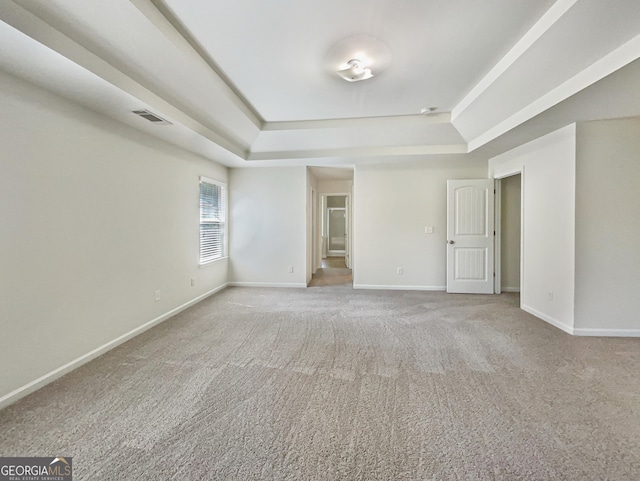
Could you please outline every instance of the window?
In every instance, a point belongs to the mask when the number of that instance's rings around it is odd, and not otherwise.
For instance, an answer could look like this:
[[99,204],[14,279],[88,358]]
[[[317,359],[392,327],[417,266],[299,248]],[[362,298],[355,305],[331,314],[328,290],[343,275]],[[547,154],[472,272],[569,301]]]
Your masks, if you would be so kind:
[[226,255],[226,184],[213,180],[202,177],[200,179],[200,264],[204,264],[225,257]]

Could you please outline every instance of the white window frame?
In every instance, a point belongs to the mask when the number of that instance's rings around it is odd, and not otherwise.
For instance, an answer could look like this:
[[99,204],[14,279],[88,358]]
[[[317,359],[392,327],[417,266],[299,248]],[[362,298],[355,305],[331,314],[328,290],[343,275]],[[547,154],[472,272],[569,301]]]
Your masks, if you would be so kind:
[[[228,192],[226,183],[200,175],[199,182],[199,232],[198,257],[200,266],[204,266],[227,258],[228,216]],[[223,206],[222,210],[217,218],[202,218],[202,198],[200,188],[202,183],[213,185],[218,187],[222,190],[221,194],[221,198]],[[203,226],[217,224],[222,226],[221,253],[213,257],[203,257],[202,248]]]

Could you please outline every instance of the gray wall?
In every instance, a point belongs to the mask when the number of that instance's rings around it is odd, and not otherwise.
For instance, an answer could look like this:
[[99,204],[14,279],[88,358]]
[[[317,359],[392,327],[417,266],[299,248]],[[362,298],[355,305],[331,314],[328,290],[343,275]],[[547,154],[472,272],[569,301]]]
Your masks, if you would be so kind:
[[[426,159],[420,162],[378,165],[358,165],[355,169],[354,192],[353,238],[354,286],[371,288],[410,289],[429,289],[444,290],[446,285],[446,180],[451,179],[470,179],[487,178],[486,162],[452,156],[442,159]],[[435,227],[432,234],[425,234],[425,227]],[[403,267],[403,274],[397,275],[397,267]]]
[[523,272],[521,290],[521,305],[524,310],[570,333],[574,329],[575,247],[575,187],[576,131],[575,123],[513,149],[489,160],[489,173],[491,177],[501,178],[522,171],[523,187]]
[[633,330],[640,336],[640,118],[579,123],[577,133],[576,199],[576,296],[575,319],[577,329]]
[[[13,77],[0,73],[0,256],[0,403],[25,393],[70,368],[121,337],[227,283],[227,260],[199,268],[199,175],[227,181],[226,168],[148,136]],[[160,301],[155,301],[156,290],[161,290]]]
[[[234,169],[230,171],[230,281],[237,285],[258,286],[268,285],[288,287],[306,287],[309,267],[307,254],[308,244],[308,227],[307,220],[311,211],[307,209],[309,189],[306,166],[296,166],[294,167],[269,167]],[[293,267],[293,272],[289,272],[289,267]]]

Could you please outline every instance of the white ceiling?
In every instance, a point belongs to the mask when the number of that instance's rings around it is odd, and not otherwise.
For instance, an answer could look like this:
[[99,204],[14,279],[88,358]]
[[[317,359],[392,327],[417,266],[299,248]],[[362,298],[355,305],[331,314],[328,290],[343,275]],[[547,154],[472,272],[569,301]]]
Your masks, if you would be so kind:
[[[427,1],[423,0],[333,0],[311,1],[289,0],[227,0],[205,1],[164,0],[174,13],[266,121],[280,121],[402,115],[418,114],[423,107],[437,106],[442,111],[450,111],[463,97],[542,15],[554,1],[474,0]],[[368,81],[349,84],[334,73],[348,58],[328,66],[324,59],[333,46],[342,39],[366,33],[384,42],[391,49],[392,60],[387,70]],[[375,58],[371,70],[376,74]]]
[[[355,0],[344,1],[254,0],[5,0],[0,3],[0,42],[12,48],[0,50],[0,69],[26,79],[124,123],[229,166],[282,165],[350,166],[364,162],[465,155],[494,155],[518,142],[530,140],[548,127],[579,120],[640,115],[639,68],[631,66],[640,56],[640,2],[633,0]],[[385,71],[376,71],[375,57],[371,67],[375,76],[368,81],[349,83],[338,77],[332,48],[343,39],[363,35],[384,42],[392,54]],[[155,126],[129,112],[144,107],[171,121],[173,125]],[[421,108],[438,106],[436,115],[420,115]],[[606,80],[616,72],[626,72],[614,82]]]

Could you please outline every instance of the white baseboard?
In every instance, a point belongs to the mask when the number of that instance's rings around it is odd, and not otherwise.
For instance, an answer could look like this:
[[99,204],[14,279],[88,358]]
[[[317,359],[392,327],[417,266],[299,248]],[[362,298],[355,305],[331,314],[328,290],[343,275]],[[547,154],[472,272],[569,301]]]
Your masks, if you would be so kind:
[[357,289],[387,290],[426,291],[445,291],[447,286],[416,286],[410,285],[406,286],[400,285],[376,285],[354,284],[352,288]]
[[574,328],[545,314],[544,314],[529,306],[523,304],[521,307],[523,310],[539,318],[560,329],[569,334],[574,335]]
[[306,288],[308,284],[302,283],[279,283],[257,282],[229,282],[228,285],[230,287],[260,287],[283,288]]
[[160,323],[170,318],[195,304],[227,287],[226,283],[218,287],[205,293],[132,330],[56,369],[1,397],[0,398],[0,409],[1,409],[13,403],[83,365],[138,335]]
[[501,292],[512,293],[520,293],[520,288],[518,287],[502,287],[501,290]]
[[522,309],[531,314],[547,322],[569,334],[577,336],[611,337],[640,337],[640,329],[610,329],[588,328],[574,328],[552,318],[530,307],[531,306],[522,305]]
[[606,329],[584,328],[577,328],[573,330],[575,335],[580,336],[591,336],[614,337],[640,337],[640,329]]

